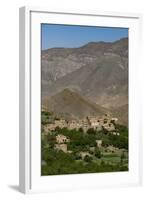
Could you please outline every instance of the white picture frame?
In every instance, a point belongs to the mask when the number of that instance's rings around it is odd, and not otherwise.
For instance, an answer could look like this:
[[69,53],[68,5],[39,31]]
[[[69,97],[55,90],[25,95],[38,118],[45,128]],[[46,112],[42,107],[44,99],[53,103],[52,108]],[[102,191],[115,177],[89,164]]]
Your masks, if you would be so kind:
[[[103,187],[115,187],[140,185],[142,180],[142,137],[141,110],[140,103],[141,99],[140,84],[140,74],[142,70],[142,66],[140,66],[140,60],[141,28],[141,21],[142,17],[140,14],[122,13],[91,11],[74,11],[70,10],[66,11],[54,10],[43,8],[24,7],[20,9],[20,149],[19,147],[20,155],[19,159],[20,171],[19,177],[20,181],[20,192],[26,193],[56,191],[65,191],[75,189],[95,189]],[[129,28],[129,171],[127,172],[108,173],[73,175],[65,175],[41,177],[40,170],[40,84],[40,28],[40,23],[70,24],[81,25],[91,25]]]

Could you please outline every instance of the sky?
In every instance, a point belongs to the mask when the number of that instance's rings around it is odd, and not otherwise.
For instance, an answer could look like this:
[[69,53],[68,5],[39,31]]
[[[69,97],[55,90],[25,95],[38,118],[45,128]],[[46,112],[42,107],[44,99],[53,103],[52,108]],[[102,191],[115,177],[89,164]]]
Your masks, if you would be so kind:
[[41,47],[43,50],[46,49],[58,47],[71,48],[79,47],[84,45],[90,42],[97,42],[99,41],[112,42],[128,36],[128,29],[126,28],[119,28],[103,27],[87,26],[67,25],[46,24],[45,24],[41,24]]

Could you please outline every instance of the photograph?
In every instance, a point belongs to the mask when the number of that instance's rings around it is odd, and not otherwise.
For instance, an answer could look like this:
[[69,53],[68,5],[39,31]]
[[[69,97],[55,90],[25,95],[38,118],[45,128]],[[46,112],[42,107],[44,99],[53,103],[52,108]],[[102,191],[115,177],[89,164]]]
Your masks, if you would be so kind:
[[41,23],[40,29],[41,33],[41,90],[41,137],[40,135],[41,143],[41,176],[58,175],[73,174],[122,172],[129,171],[128,146],[129,142],[128,131],[128,90],[129,86],[128,81],[128,56],[129,52],[128,45],[128,28],[120,27],[107,27],[78,25],[54,24],[49,24]]

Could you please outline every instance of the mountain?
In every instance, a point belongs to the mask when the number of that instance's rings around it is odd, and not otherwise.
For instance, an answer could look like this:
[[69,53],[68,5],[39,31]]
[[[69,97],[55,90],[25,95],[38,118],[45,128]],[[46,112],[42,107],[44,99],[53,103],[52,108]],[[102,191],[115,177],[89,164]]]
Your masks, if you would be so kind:
[[48,86],[48,90],[51,95],[58,92],[62,91],[63,89],[68,87],[80,92],[82,95],[87,97],[98,104],[99,104],[108,108],[109,107],[114,104],[119,106],[124,104],[127,103],[127,95],[128,85],[127,81],[128,79],[128,75],[127,70],[124,70],[120,67],[118,65],[119,58],[110,58],[112,57],[105,59],[100,58],[99,62],[93,63],[89,65],[84,66],[77,70],[71,73],[70,73],[54,82],[55,83],[50,86]]
[[115,108],[111,109],[111,111],[113,115],[114,116],[118,118],[120,123],[120,124],[124,124],[124,125],[128,126],[128,104],[125,104],[125,105]]
[[64,90],[50,97],[47,97],[43,99],[43,105],[45,105],[46,110],[50,111],[48,112],[53,112],[55,115],[64,117],[65,118],[69,119],[74,118],[72,119],[79,118],[84,118],[88,116],[103,116],[106,112],[107,114],[107,110],[97,105],[86,98],[86,99],[79,94],[75,92],[68,89],[64,89]]
[[123,119],[128,120],[125,116],[126,105],[128,105],[128,38],[123,38],[119,40],[114,42],[90,42],[78,48],[53,48],[42,51],[41,58],[41,73],[42,82],[41,86],[42,96],[42,102],[47,102],[43,99],[49,99],[61,93],[66,88],[75,93],[92,102],[96,105],[98,105],[112,111],[118,114],[116,110],[120,109],[120,118],[123,124]]

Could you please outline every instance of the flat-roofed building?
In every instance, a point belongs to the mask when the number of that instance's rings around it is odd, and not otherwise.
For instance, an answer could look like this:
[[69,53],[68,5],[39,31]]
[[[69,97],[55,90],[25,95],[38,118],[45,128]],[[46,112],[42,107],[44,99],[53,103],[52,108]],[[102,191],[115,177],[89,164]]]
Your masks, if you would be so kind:
[[63,128],[67,127],[67,122],[63,119],[59,119],[61,120],[55,120],[55,122],[54,122],[56,127]]
[[69,152],[67,150],[67,144],[55,144],[55,148],[56,150],[60,150],[64,152],[65,153]]
[[58,144],[62,144],[66,143],[70,141],[67,137],[61,134],[60,134],[56,136],[56,141]]
[[102,140],[96,140],[97,147],[101,148],[102,146]]

